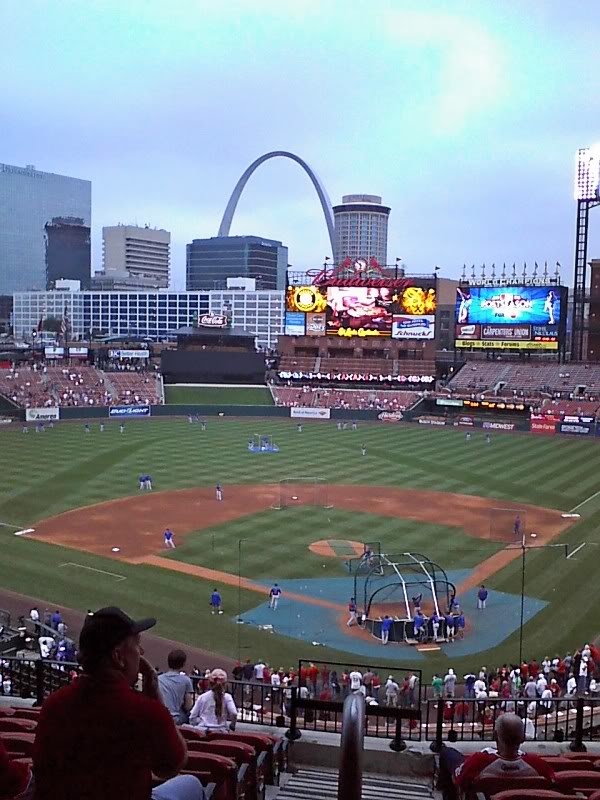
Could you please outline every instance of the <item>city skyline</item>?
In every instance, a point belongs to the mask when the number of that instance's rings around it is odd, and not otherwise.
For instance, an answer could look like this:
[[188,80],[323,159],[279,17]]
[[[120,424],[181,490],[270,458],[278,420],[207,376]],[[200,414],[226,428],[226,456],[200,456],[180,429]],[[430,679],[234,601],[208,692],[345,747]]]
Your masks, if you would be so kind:
[[[243,170],[264,152],[280,149],[295,152],[317,170],[335,206],[348,193],[377,193],[393,208],[388,237],[388,262],[400,256],[410,271],[430,272],[438,264],[445,275],[458,278],[463,263],[562,262],[564,281],[571,284],[576,210],[572,194],[575,151],[600,139],[600,101],[595,86],[600,60],[596,46],[600,10],[578,1],[566,8],[559,2],[451,4],[382,1],[375,16],[365,4],[298,2],[286,4],[234,2],[227,15],[205,2],[182,2],[169,10],[156,2],[133,2],[126,7],[109,0],[97,8],[57,2],[50,13],[40,2],[18,4],[9,0],[5,7],[6,36],[0,61],[4,102],[0,109],[1,161],[93,181],[93,270],[101,269],[101,228],[121,221],[171,230],[173,288],[185,285],[185,244],[192,239],[215,236],[230,193]],[[329,252],[327,230],[310,182],[297,165],[278,159],[262,166],[247,184],[230,235],[253,235],[285,241],[295,270],[319,266]],[[592,214],[589,256],[599,255],[599,215]]]

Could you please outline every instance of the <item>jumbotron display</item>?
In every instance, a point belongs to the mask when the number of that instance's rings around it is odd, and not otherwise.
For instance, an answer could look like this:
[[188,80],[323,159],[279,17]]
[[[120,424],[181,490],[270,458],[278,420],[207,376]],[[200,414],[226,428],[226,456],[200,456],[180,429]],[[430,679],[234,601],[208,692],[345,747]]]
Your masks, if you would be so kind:
[[548,286],[469,287],[462,286],[457,289],[456,306],[456,348],[498,349],[535,349],[558,350],[564,331],[564,320],[567,303],[567,291],[564,287]]
[[414,286],[408,284],[400,288],[381,286],[291,286],[287,288],[286,303],[285,334],[293,336],[317,336],[326,335],[350,338],[357,337],[388,337],[413,340],[434,339],[435,332],[436,291],[434,285]]

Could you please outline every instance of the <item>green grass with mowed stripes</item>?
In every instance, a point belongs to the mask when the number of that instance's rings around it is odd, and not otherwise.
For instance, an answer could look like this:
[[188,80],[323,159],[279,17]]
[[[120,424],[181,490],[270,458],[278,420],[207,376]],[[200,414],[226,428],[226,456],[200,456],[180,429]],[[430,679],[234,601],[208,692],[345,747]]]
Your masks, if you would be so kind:
[[[479,431],[466,443],[463,431],[377,423],[359,425],[358,431],[338,431],[334,422],[306,422],[300,434],[292,421],[210,418],[205,432],[183,418],[129,421],[122,436],[112,421],[102,435],[97,424],[85,435],[82,423],[61,423],[43,434],[23,434],[17,425],[0,429],[0,456],[3,467],[0,488],[0,522],[26,527],[45,517],[70,509],[137,493],[137,477],[142,470],[151,473],[156,491],[222,483],[226,489],[238,483],[275,482],[286,477],[319,476],[332,483],[385,485],[478,495],[525,502],[568,511],[580,505],[581,520],[559,539],[574,547],[585,541],[587,545],[570,561],[556,548],[528,552],[525,593],[551,603],[525,627],[525,653],[540,656],[573,649],[600,631],[596,613],[595,574],[600,555],[600,442],[577,439],[494,434],[489,447]],[[136,566],[14,536],[13,528],[0,527],[3,554],[0,564],[0,586],[40,598],[41,602],[82,609],[117,603],[133,613],[159,617],[158,634],[235,657],[261,657],[284,663],[312,655],[301,642],[234,624],[238,595],[221,618],[206,613],[211,584],[193,577],[148,566]],[[495,544],[474,539],[449,525],[427,525],[335,509],[291,508],[281,512],[266,512],[197,533],[173,554],[175,558],[237,573],[240,554],[239,540],[243,538],[242,573],[252,578],[324,577],[344,574],[341,561],[320,559],[309,552],[308,545],[318,539],[378,540],[387,551],[418,550],[449,569],[475,566],[499,547]],[[519,560],[489,579],[490,588],[519,594],[521,577]],[[513,659],[518,651],[517,633],[497,648],[481,653],[476,660],[488,664]],[[278,454],[248,454],[246,439],[254,433],[271,434],[282,449]],[[424,675],[451,665],[459,669],[473,668],[473,658],[448,661],[444,655],[428,655]],[[241,591],[238,599],[241,610],[251,609],[261,598],[254,593]],[[352,656],[320,647],[319,659],[345,660]],[[367,456],[360,456],[361,444],[367,445]],[[157,531],[157,551],[161,545],[161,531]]]

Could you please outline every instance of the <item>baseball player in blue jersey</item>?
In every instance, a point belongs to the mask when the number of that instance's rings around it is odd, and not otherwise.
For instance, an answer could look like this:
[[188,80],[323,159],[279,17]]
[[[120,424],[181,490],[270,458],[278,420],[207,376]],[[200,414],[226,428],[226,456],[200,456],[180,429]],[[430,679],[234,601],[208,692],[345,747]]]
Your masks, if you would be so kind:
[[282,593],[281,589],[276,582],[271,589],[269,594],[270,598],[269,603],[269,607],[273,610],[277,610],[278,603]]
[[167,528],[164,533],[164,539],[165,547],[175,549],[174,537],[173,533],[171,529]]
[[214,616],[214,614],[223,614],[223,610],[221,608],[221,595],[215,587],[211,595],[210,606],[211,604],[211,612]]

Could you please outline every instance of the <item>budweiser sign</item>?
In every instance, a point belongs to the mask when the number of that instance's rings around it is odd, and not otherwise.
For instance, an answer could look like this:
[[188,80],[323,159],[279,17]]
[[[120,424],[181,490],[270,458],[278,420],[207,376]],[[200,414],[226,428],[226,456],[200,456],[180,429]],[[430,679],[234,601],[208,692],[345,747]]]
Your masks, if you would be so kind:
[[226,315],[222,314],[216,314],[208,313],[200,316],[198,320],[198,326],[200,327],[223,328],[228,326],[228,319]]

